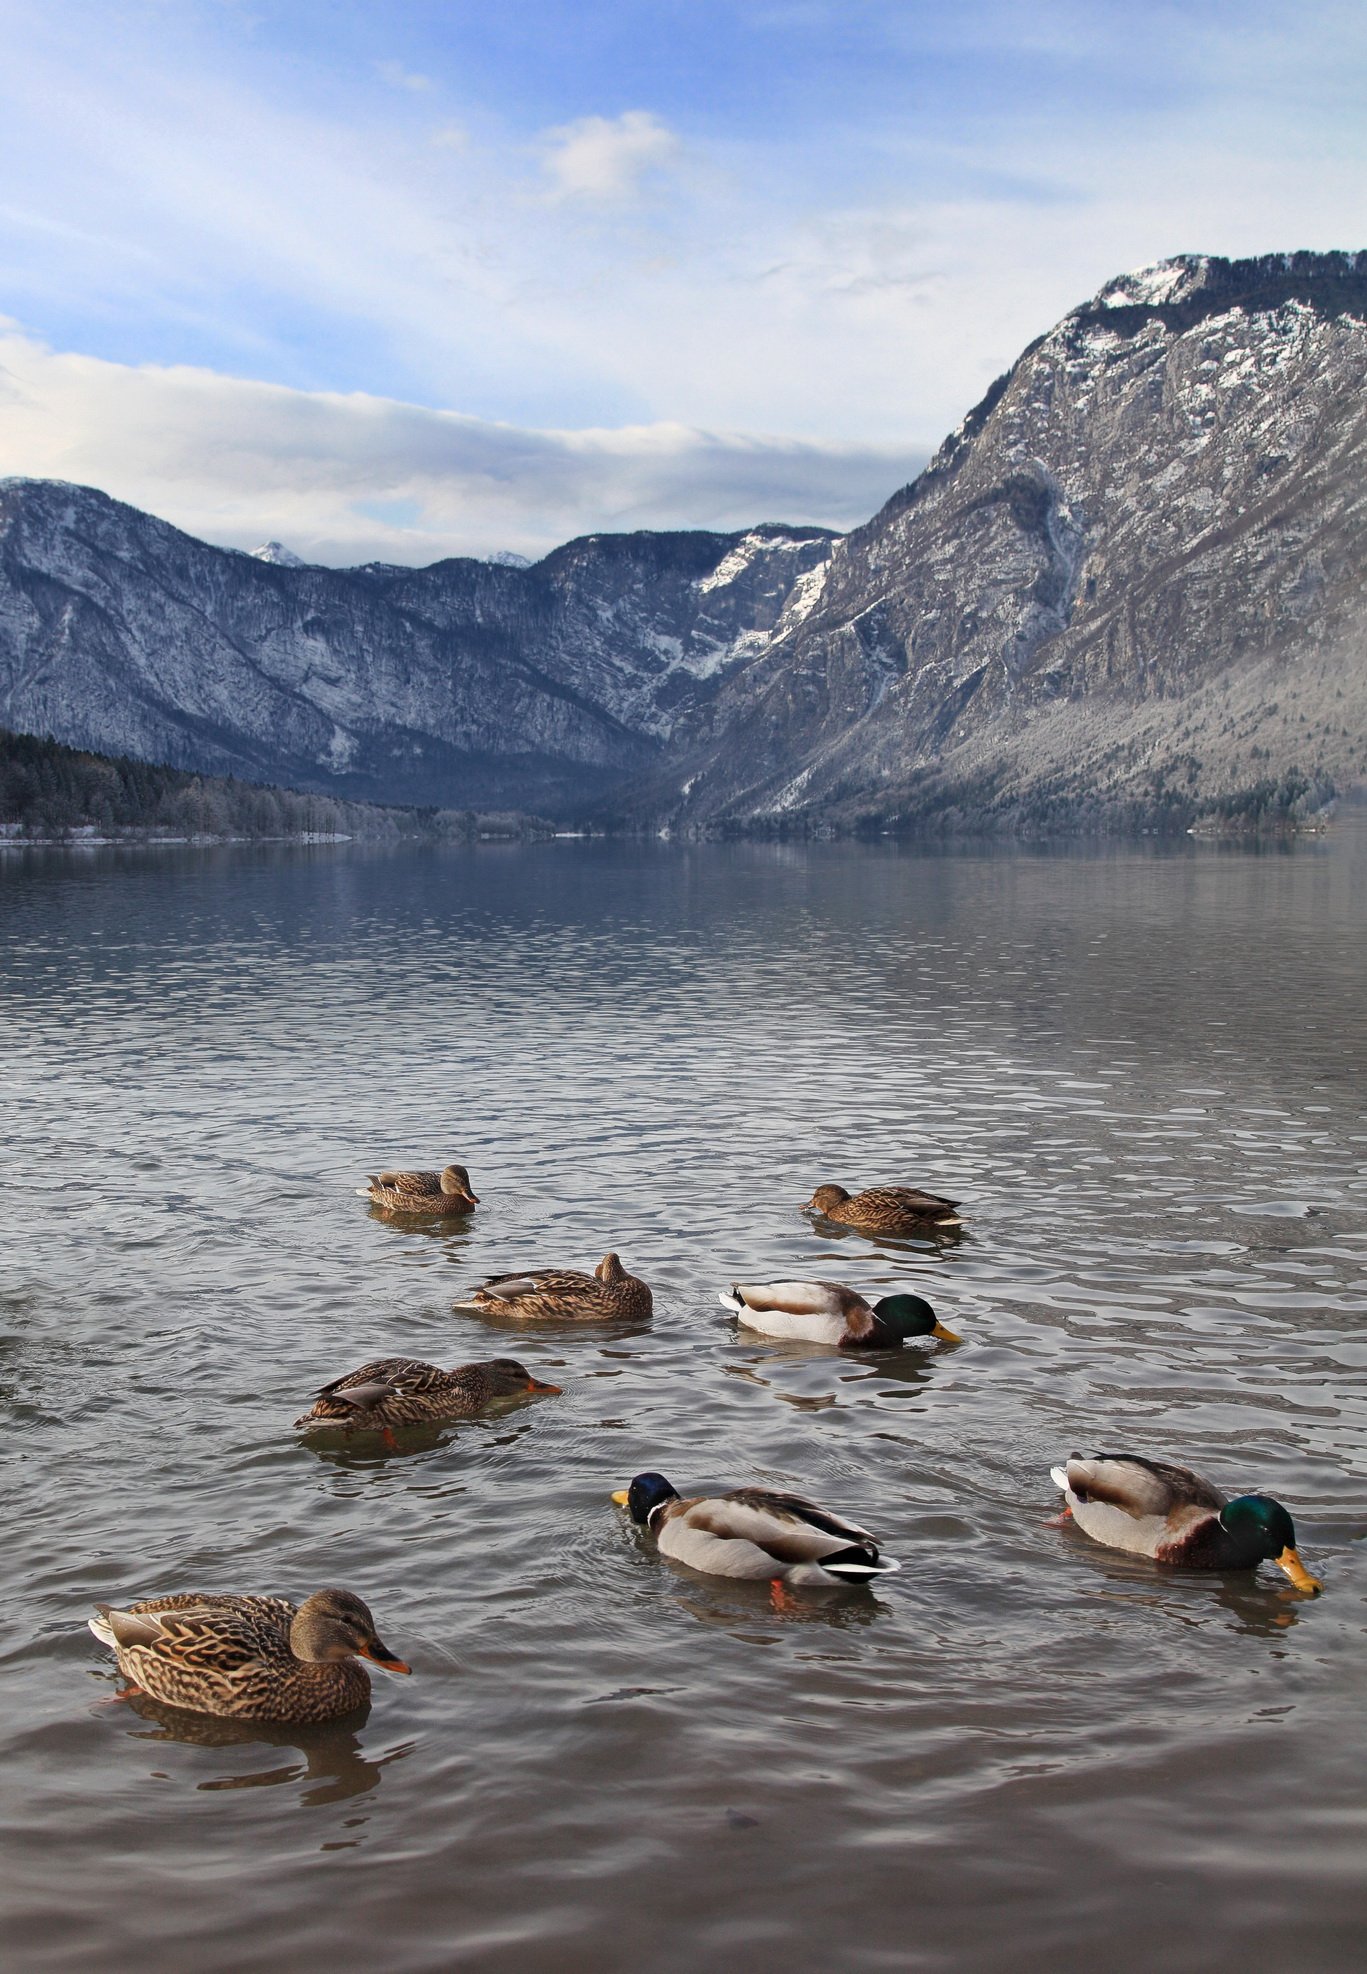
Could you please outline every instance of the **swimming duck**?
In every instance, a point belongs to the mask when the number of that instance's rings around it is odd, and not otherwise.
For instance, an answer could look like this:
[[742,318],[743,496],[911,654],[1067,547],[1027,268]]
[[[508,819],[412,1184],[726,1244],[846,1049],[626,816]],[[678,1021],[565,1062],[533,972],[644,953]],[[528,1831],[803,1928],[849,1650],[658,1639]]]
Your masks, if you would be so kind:
[[939,1322],[930,1304],[918,1295],[901,1294],[884,1297],[872,1306],[852,1288],[826,1281],[798,1281],[761,1284],[736,1284],[718,1293],[721,1304],[737,1313],[742,1325],[770,1336],[829,1344],[845,1350],[880,1350],[898,1347],[910,1337],[932,1335],[954,1343],[962,1339]]
[[628,1489],[613,1494],[612,1499],[655,1536],[660,1553],[711,1575],[798,1585],[865,1582],[873,1576],[901,1569],[897,1561],[881,1557],[875,1539],[861,1528],[794,1494],[743,1487],[720,1495],[684,1499],[662,1474],[648,1472],[636,1475]]
[[1165,1564],[1208,1570],[1255,1569],[1263,1559],[1275,1562],[1298,1589],[1317,1595],[1324,1586],[1304,1568],[1296,1550],[1294,1525],[1288,1511],[1272,1498],[1254,1493],[1230,1499],[1188,1468],[1129,1455],[1098,1455],[1086,1460],[1075,1453],[1064,1466],[1051,1468],[1051,1477],[1065,1493],[1064,1519],[1071,1515],[1083,1532],[1105,1545],[1147,1556]]
[[367,1186],[357,1189],[358,1195],[392,1211],[447,1215],[467,1213],[480,1202],[471,1187],[468,1171],[463,1165],[451,1164],[440,1171],[389,1171],[369,1176]]
[[488,1279],[466,1298],[469,1306],[520,1318],[552,1318],[564,1320],[643,1319],[651,1316],[653,1301],[649,1285],[626,1272],[616,1252],[608,1252],[591,1275],[568,1269],[544,1268]]
[[957,1202],[919,1189],[898,1186],[872,1187],[852,1197],[842,1186],[829,1184],[819,1186],[801,1211],[818,1214],[834,1222],[875,1234],[906,1235],[925,1232],[927,1228],[953,1228],[961,1225]]
[[389,1431],[396,1427],[472,1416],[494,1400],[539,1394],[558,1395],[562,1388],[535,1380],[517,1360],[502,1358],[444,1369],[419,1360],[393,1357],[371,1361],[321,1388],[311,1409],[294,1422],[297,1427],[325,1424]]
[[113,1649],[121,1672],[136,1687],[166,1704],[202,1713],[260,1722],[303,1723],[331,1720],[352,1712],[368,1700],[371,1680],[356,1660],[358,1655],[403,1675],[412,1670],[380,1641],[369,1609],[359,1597],[346,1590],[324,1588],[297,1606],[282,1597],[191,1593],[148,1599],[119,1610],[101,1603],[88,1623],[96,1638]]

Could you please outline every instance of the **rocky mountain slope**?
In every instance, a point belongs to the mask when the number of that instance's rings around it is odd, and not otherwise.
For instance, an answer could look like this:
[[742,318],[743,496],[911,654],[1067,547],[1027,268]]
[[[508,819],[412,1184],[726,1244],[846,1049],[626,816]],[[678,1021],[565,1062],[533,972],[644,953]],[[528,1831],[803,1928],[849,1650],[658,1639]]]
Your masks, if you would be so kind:
[[340,571],[215,549],[98,492],[57,482],[0,480],[0,724],[72,744],[207,772],[377,800],[568,811],[653,760],[679,724],[714,695],[719,677],[802,607],[804,577],[824,564],[834,538],[826,529],[759,528],[745,535],[651,534],[594,537],[568,544],[532,568],[454,559],[421,570],[375,565]]
[[1367,256],[1296,254],[1234,263],[1190,256],[1114,281],[1024,353],[912,484],[833,551],[811,608],[728,681],[670,785],[659,775],[632,796],[651,816],[775,823],[797,817],[890,826],[933,819],[1030,826],[1236,814],[1270,800],[1305,809],[1367,770]]
[[1367,399],[1367,256],[1298,254],[1235,262],[1188,256],[1113,282],[1025,352],[916,479],[864,527],[839,541],[821,528],[759,527],[746,534],[594,535],[525,568],[510,560],[335,571],[213,549],[98,493],[50,482],[0,481],[0,723],[74,744],[375,800],[517,806],[674,828],[1165,825],[1211,816],[1308,809],[1367,772]]

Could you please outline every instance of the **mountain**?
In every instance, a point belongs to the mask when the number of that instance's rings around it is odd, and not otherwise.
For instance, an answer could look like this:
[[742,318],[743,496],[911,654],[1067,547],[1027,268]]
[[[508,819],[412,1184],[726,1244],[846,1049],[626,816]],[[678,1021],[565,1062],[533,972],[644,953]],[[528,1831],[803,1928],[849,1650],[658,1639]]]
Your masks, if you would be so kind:
[[1186,256],[1114,281],[1024,352],[912,483],[834,549],[809,608],[724,684],[697,744],[630,795],[636,811],[683,826],[703,821],[772,826],[788,819],[893,828],[930,822],[1013,827],[1167,821],[1318,806],[1331,790],[1367,773],[1367,255],[1299,254],[1233,262]]
[[304,560],[277,540],[269,540],[250,552],[258,560],[278,566],[298,568],[306,566]]
[[726,668],[760,645],[832,548],[829,530],[761,527],[744,534],[608,534],[570,543],[531,568],[453,559],[419,570],[375,564],[345,571],[275,562],[212,547],[99,492],[52,481],[0,480],[0,724],[74,745],[199,771],[384,802],[569,812],[652,762],[687,715],[697,719]]
[[913,482],[852,535],[770,523],[744,533],[590,535],[525,568],[510,559],[335,570],[215,549],[92,490],[33,480],[0,481],[0,722],[76,745],[375,801],[509,806],[677,829],[1176,826],[1199,818],[1305,812],[1367,772],[1367,423],[1367,255],[1291,254],[1235,262],[1188,255],[1113,281],[1025,351]]

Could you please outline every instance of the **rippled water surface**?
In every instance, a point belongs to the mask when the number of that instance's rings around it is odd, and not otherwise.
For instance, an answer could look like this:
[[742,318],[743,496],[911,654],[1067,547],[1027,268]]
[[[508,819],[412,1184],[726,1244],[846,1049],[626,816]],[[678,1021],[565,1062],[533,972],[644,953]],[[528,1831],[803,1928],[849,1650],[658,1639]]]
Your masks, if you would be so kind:
[[[1360,1963],[1364,1914],[1364,1617],[1367,1612],[1363,1110],[1367,833],[1351,817],[1333,839],[1266,853],[1191,843],[1052,852],[587,844],[388,854],[337,848],[14,857],[2,867],[5,1229],[0,1336],[10,1507],[0,1569],[4,1829],[12,1963],[31,1970],[755,1969],[1336,1970]],[[361,1592],[415,1677],[377,1680],[369,1716],[326,1729],[259,1731],[118,1703],[112,1665],[83,1624],[92,1602],[185,1587],[308,1591],[338,1581]],[[1095,1447],[1162,1454],[1286,1501],[1325,1596],[1307,1603],[1279,1576],[1166,1574],[1053,1526],[1052,1460]],[[869,1525],[906,1567],[876,1592],[771,1598],[662,1564],[607,1498],[645,1465],[689,1489],[752,1480],[802,1488]],[[565,1392],[405,1446],[298,1444],[289,1424],[318,1384],[379,1351],[454,1363],[512,1350]],[[735,1276],[813,1275],[920,1289],[964,1340],[861,1361],[737,1334],[714,1292]],[[460,1289],[497,1269],[594,1262],[611,1246],[656,1289],[651,1326],[503,1330],[451,1306]],[[878,1243],[815,1229],[796,1209],[821,1181],[926,1183],[967,1203],[956,1245]],[[466,1161],[483,1204],[465,1225],[386,1224],[351,1189],[381,1163]]]

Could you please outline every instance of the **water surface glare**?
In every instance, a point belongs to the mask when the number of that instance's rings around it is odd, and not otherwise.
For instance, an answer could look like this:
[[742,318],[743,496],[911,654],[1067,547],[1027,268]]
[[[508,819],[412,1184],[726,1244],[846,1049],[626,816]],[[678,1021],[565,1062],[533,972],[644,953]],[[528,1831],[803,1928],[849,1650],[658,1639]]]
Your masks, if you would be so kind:
[[[997,850],[576,843],[388,854],[343,847],[11,856],[0,865],[7,1235],[0,1267],[0,1367],[12,1505],[0,1575],[7,1940],[23,1969],[368,1970],[990,1970],[1344,1970],[1362,1952],[1367,1492],[1363,981],[1367,976],[1367,830],[1351,815],[1334,839],[1264,852],[1207,844]],[[369,1715],[320,1730],[252,1730],[115,1701],[112,1663],[84,1627],[92,1603],[175,1589],[308,1590],[337,1582],[361,1592],[414,1677],[376,1675]],[[1157,1453],[1286,1502],[1325,1597],[1307,1603],[1279,1576],[1167,1574],[1054,1527],[1049,1465],[1074,1449]],[[685,1489],[750,1480],[803,1489],[870,1526],[905,1567],[870,1593],[770,1597],[662,1564],[607,1497],[647,1465]],[[565,1392],[403,1445],[297,1443],[289,1424],[323,1380],[389,1351],[451,1363],[512,1352]],[[924,1293],[963,1340],[860,1361],[740,1333],[714,1298],[728,1280],[813,1275]],[[610,1246],[656,1288],[649,1327],[506,1329],[451,1306],[481,1276],[549,1262],[591,1267]],[[923,1183],[966,1202],[962,1239],[897,1245],[813,1226],[796,1209],[824,1181]],[[381,1164],[467,1162],[481,1208],[448,1226],[387,1223],[351,1190]]]

